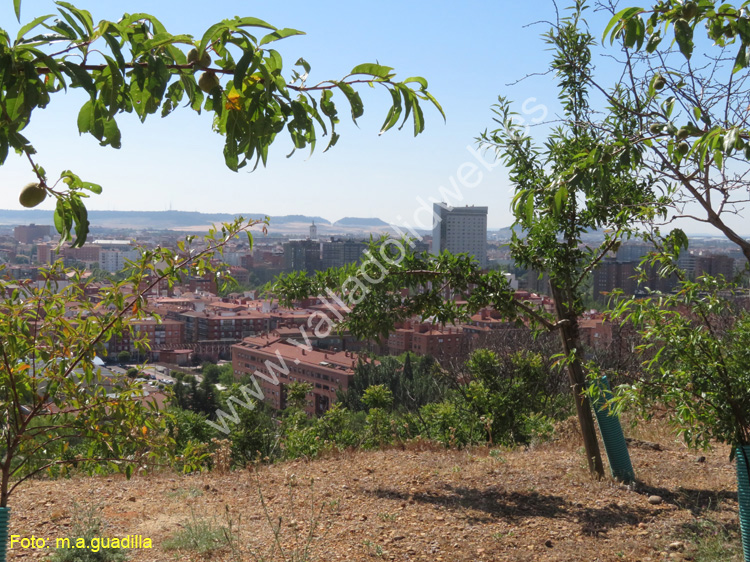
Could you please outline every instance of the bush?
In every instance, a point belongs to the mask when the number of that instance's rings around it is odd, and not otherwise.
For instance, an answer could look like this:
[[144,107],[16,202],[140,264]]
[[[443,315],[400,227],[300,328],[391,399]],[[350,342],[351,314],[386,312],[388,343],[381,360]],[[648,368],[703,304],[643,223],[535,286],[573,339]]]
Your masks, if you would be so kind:
[[[269,406],[263,402],[253,401],[254,407],[250,409],[234,405],[235,410],[239,418],[239,423],[235,424],[229,423],[230,434],[226,437],[232,442],[232,461],[234,467],[245,467],[248,463],[261,458],[270,457],[276,448],[278,428],[271,414]],[[232,412],[227,403],[228,397],[233,396],[244,403],[246,399],[238,385],[234,385],[221,395],[220,406],[225,412]]]
[[472,420],[473,416],[467,416],[468,411],[461,412],[455,401],[448,400],[443,402],[424,406],[420,411],[421,417],[424,421],[427,434],[429,438],[437,441],[448,447],[452,447],[480,442],[485,439],[481,429],[477,427],[478,418]]
[[304,457],[309,458],[316,457],[324,447],[324,443],[320,435],[320,428],[318,420],[311,419],[300,409],[292,408],[286,413],[281,426],[281,446],[283,457],[289,459]]
[[370,407],[361,400],[366,390],[372,386],[381,385],[391,392],[393,401],[392,406],[393,410],[401,412],[416,412],[423,405],[441,400],[449,389],[446,381],[441,379],[439,367],[432,357],[424,356],[412,360],[412,354],[408,353],[398,358],[389,356],[379,358],[377,362],[359,363],[355,369],[355,374],[346,392],[338,392],[337,400],[351,411],[366,411]]
[[486,428],[487,438],[490,442],[506,444],[521,443],[528,444],[535,433],[538,423],[529,421],[531,416],[538,420],[545,416],[560,417],[566,413],[559,399],[550,400],[545,387],[548,375],[548,371],[541,356],[537,353],[516,352],[508,356],[507,360],[501,361],[494,352],[487,350],[476,350],[467,362],[467,368],[473,380],[462,392],[461,405],[471,411],[476,419]]
[[365,425],[365,416],[364,412],[352,412],[348,410],[340,403],[335,403],[322,417],[317,420],[318,431],[321,439],[326,447],[331,447],[335,446],[341,449],[351,447],[357,447],[362,444]]

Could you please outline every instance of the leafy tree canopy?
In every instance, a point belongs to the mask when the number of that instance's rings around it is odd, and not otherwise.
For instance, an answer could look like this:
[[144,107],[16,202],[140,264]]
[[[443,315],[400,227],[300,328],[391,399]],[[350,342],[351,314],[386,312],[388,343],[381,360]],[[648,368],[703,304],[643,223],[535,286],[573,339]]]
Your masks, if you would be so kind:
[[[24,203],[33,206],[48,196],[56,197],[55,226],[64,239],[73,238],[74,247],[84,244],[88,231],[87,213],[83,200],[90,193],[101,193],[101,186],[84,180],[71,171],[64,171],[58,181],[51,181],[38,159],[32,142],[23,133],[36,109],[45,109],[54,95],[78,87],[89,96],[78,113],[78,131],[92,135],[104,146],[119,148],[122,140],[117,118],[123,113],[134,113],[142,122],[151,115],[168,116],[181,105],[212,115],[212,128],[225,138],[224,151],[225,163],[234,172],[248,165],[266,165],[269,147],[285,129],[296,149],[314,150],[320,137],[327,137],[326,150],[338,142],[336,127],[340,119],[337,99],[343,95],[355,123],[365,110],[356,86],[365,84],[386,89],[392,100],[380,132],[412,122],[415,136],[425,129],[421,101],[433,104],[442,113],[441,107],[429,91],[426,79],[417,76],[398,81],[392,68],[376,63],[358,64],[341,79],[310,81],[311,65],[301,57],[288,70],[280,54],[272,48],[275,42],[304,33],[290,28],[279,28],[254,17],[236,17],[211,25],[199,39],[186,34],[171,34],[157,18],[145,13],[125,14],[119,21],[95,21],[90,13],[60,0],[56,15],[42,15],[22,26],[15,38],[0,28],[0,165],[5,161],[11,149],[26,156],[39,181],[24,197]],[[20,22],[21,0],[13,1]]]
[[732,4],[708,0],[679,2],[675,0],[663,0],[649,7],[629,7],[619,10],[611,6],[612,18],[604,33],[604,40],[621,47],[622,69],[620,99],[615,101],[621,111],[637,121],[639,130],[629,139],[643,151],[643,166],[657,174],[669,185],[673,199],[674,215],[689,217],[713,226],[742,250],[750,261],[750,243],[738,231],[735,215],[741,215],[749,201],[750,127],[748,123],[748,48],[750,44],[750,20],[747,2]]

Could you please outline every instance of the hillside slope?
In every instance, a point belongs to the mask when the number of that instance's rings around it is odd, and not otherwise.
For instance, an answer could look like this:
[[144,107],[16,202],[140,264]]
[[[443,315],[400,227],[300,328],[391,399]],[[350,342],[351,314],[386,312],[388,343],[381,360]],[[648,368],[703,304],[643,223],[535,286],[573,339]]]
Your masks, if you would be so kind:
[[[12,534],[50,538],[70,535],[73,502],[95,506],[109,525],[104,536],[140,535],[152,539],[154,548],[131,551],[130,561],[211,560],[259,560],[258,553],[267,554],[273,542],[271,526],[281,522],[279,534],[289,561],[294,549],[309,545],[309,557],[294,560],[325,561],[413,560],[428,561],[610,561],[701,560],[707,542],[711,548],[730,547],[722,560],[740,560],[734,471],[724,447],[703,455],[686,449],[674,439],[665,440],[658,451],[642,444],[632,448],[633,463],[641,482],[632,489],[611,481],[596,482],[588,476],[580,450],[569,441],[530,449],[447,451],[424,445],[373,452],[344,453],[310,462],[290,462],[220,475],[215,473],[185,476],[167,473],[125,481],[120,476],[32,482],[13,499]],[[231,522],[234,554],[219,533],[204,556],[187,548],[167,550],[169,540],[199,521],[217,529]],[[41,560],[52,551],[12,550],[8,560]],[[308,545],[307,536],[312,521],[320,513]],[[656,494],[663,499],[659,504],[648,500]],[[267,560],[285,560],[277,553]]]

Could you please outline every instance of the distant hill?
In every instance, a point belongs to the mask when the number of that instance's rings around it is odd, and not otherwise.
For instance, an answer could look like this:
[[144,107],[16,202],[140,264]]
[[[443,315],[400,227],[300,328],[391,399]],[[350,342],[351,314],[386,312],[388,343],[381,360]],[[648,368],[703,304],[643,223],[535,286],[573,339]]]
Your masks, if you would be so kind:
[[[232,221],[240,214],[247,219],[263,219],[267,215],[260,213],[208,213],[177,211],[108,211],[90,210],[89,219],[93,228],[170,229],[194,229],[200,227],[207,227],[213,224]],[[271,216],[271,229],[277,227],[283,231],[290,229],[302,231],[314,222],[325,231],[335,232],[337,228],[347,231],[355,228],[362,231],[377,230],[387,227],[387,223],[377,218],[364,218],[348,217],[334,223],[322,217],[301,215]],[[0,225],[53,224],[53,211],[29,209],[31,210],[0,210]]]
[[367,218],[345,217],[333,223],[334,226],[346,226],[369,227],[387,227],[388,223],[378,218]]

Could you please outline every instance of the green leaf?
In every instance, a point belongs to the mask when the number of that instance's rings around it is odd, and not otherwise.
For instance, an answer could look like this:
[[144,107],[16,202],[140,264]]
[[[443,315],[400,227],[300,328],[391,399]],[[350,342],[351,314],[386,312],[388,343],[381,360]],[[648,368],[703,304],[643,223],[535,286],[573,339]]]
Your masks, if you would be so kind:
[[402,95],[403,105],[405,109],[405,113],[401,125],[399,126],[399,130],[404,126],[412,112],[413,107],[416,101],[414,95],[412,91],[409,87],[402,84],[396,84],[396,87]]
[[299,58],[295,64],[295,66],[301,66],[304,68],[305,72],[309,74],[311,67],[309,63],[304,59],[303,58]]
[[[283,67],[283,61],[281,55],[277,51],[273,49],[269,49],[267,52],[267,57],[265,58],[266,66],[268,71],[275,76],[280,76],[277,71],[280,71]],[[282,81],[282,84],[285,84],[285,81]]]
[[525,203],[525,207],[526,217],[527,224],[531,225],[533,222],[535,206],[534,195],[530,190],[527,194],[527,198]]
[[255,59],[255,51],[251,50],[246,50],[237,63],[234,73],[233,82],[234,87],[240,92],[242,89],[242,81],[243,81],[251,62]]
[[87,210],[81,201],[77,193],[72,193],[69,200],[75,226],[76,237],[72,244],[73,247],[80,247],[84,245],[89,231],[89,222],[87,216]]
[[58,64],[56,60],[40,50],[29,45],[21,44],[16,47],[16,52],[26,52],[31,53],[39,60],[36,62],[43,62],[54,76],[60,81],[60,85],[67,90],[67,84]]
[[268,29],[276,31],[277,29],[276,27],[264,21],[254,17],[238,17],[233,20],[227,20],[228,23],[232,23],[237,27],[256,27]]
[[360,64],[354,67],[350,73],[351,75],[362,74],[369,75],[385,79],[392,77],[394,74],[390,72],[394,69],[393,68],[371,63],[363,63],[365,64]]
[[67,11],[63,10],[59,10],[60,13],[69,25],[81,39],[88,39],[88,37],[84,30]]
[[330,90],[324,90],[321,95],[320,102],[320,106],[323,113],[332,120],[336,120],[337,115],[337,111],[335,105],[331,100],[333,96],[333,92]]
[[96,94],[96,88],[90,74],[80,66],[67,60],[60,65],[63,71],[73,78],[73,86],[77,85],[82,87],[94,97]]
[[67,200],[61,197],[57,201],[55,212],[53,217],[55,228],[61,236],[60,244],[70,239],[70,228],[72,225],[72,217]]
[[16,42],[17,43],[30,31],[51,17],[52,17],[51,13],[50,15],[46,15],[35,18],[33,21],[23,26],[19,31],[17,35]]
[[166,45],[176,44],[180,43],[189,45],[193,44],[191,36],[183,34],[181,35],[172,35],[168,33],[161,33],[154,36],[154,37],[143,43],[143,48],[146,50],[151,50]]
[[609,32],[612,31],[610,37],[610,43],[613,43],[618,31],[624,27],[629,19],[636,15],[645,11],[641,8],[637,7],[631,7],[623,10],[614,15],[606,27],[601,38],[604,40]]
[[735,61],[733,72],[737,72],[743,69],[747,66],[747,47],[743,44],[738,51]]
[[439,102],[435,99],[433,95],[426,91],[422,91],[419,95],[427,98],[438,110],[445,121],[447,120],[444,112]]
[[359,95],[350,84],[343,82],[337,82],[336,85],[345,95],[350,103],[352,118],[355,123],[357,118],[363,116],[364,109],[362,101]]
[[94,117],[94,104],[92,100],[88,100],[81,108],[78,115],[77,122],[79,133],[82,134],[91,131],[93,127]]
[[379,134],[382,134],[391,128],[397,123],[402,111],[401,98],[399,91],[396,88],[390,91],[392,96],[393,102],[386,117]]
[[14,0],[14,10],[18,21],[20,24],[20,22],[21,0]]
[[417,100],[415,98],[413,109],[414,131],[414,136],[416,136],[424,131],[425,126],[424,121],[423,112]]
[[88,35],[90,37],[93,33],[93,20],[90,13],[85,10],[81,10],[69,3],[62,1],[57,1],[56,4],[65,8],[79,20],[84,26],[86,28],[87,34],[85,34],[81,31],[82,36]]
[[406,79],[402,82],[403,84],[414,83],[419,83],[422,89],[426,89],[428,88],[428,84],[427,80],[423,78],[418,76],[413,76],[415,77],[410,77]]
[[101,194],[102,192],[102,187],[98,184],[93,183],[89,182],[81,182],[81,183],[80,187],[96,194]]
[[693,30],[689,23],[681,18],[674,21],[675,37],[681,52],[687,59],[691,58],[694,45],[693,42]]
[[204,53],[207,47],[212,40],[221,33],[227,30],[228,26],[226,22],[221,22],[211,26],[204,34],[197,49],[199,57]]
[[670,118],[675,106],[676,99],[675,96],[670,96],[663,102],[663,108],[665,112],[666,118]]
[[59,19],[55,19],[52,25],[44,24],[44,28],[45,27],[60,34],[63,37],[72,41],[78,41],[78,36],[76,31],[65,22]]
[[340,137],[339,133],[335,132],[332,132],[330,140],[328,144],[323,152],[325,152],[336,144]]
[[565,185],[562,185],[556,192],[554,198],[554,202],[556,213],[560,213],[564,202],[567,201],[568,191]]
[[649,53],[653,53],[656,49],[660,43],[662,39],[661,35],[657,31],[650,36],[646,46],[646,51]]
[[739,138],[739,132],[738,128],[734,127],[727,132],[724,137],[723,147],[725,153],[728,153],[734,149],[736,145]]
[[120,68],[125,68],[125,61],[123,56],[121,50],[118,40],[109,32],[103,33],[103,37],[109,46],[116,61]]
[[305,32],[293,29],[288,28],[284,28],[273,32],[263,37],[259,43],[259,46],[265,45],[265,44],[292,36],[305,35]]
[[638,39],[639,39],[638,34],[639,29],[638,22],[638,18],[632,18],[627,20],[625,27],[624,45],[628,48],[632,48],[635,44]]
[[158,19],[151,15],[146,13],[135,13],[129,15],[118,22],[120,26],[124,26],[126,28],[137,22],[143,21],[150,22],[153,28],[153,32],[156,34],[167,32],[164,26]]

